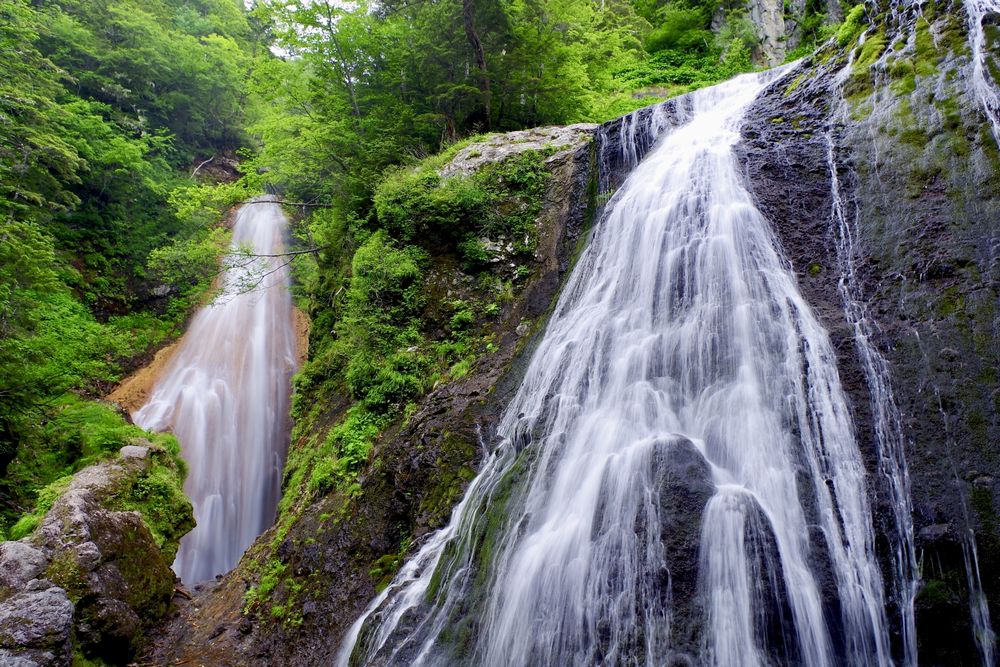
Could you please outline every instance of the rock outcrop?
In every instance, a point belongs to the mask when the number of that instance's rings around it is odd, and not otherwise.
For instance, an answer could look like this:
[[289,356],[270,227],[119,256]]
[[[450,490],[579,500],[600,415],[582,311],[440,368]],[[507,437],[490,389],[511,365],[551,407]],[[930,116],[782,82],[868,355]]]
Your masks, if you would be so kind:
[[180,491],[182,475],[171,453],[144,440],[124,447],[116,458],[83,469],[72,478],[31,535],[19,541],[0,543],[0,663],[7,665],[69,665],[74,653],[111,664],[128,664],[142,646],[148,628],[165,614],[174,590],[174,576],[170,568],[179,538],[193,526],[191,507]]

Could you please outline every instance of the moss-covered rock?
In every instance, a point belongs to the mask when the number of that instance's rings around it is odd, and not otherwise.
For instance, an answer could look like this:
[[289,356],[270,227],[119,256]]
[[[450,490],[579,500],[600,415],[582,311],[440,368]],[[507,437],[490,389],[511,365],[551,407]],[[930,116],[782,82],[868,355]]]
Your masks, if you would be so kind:
[[[1000,570],[1000,537],[995,520],[1000,494],[997,482],[1000,411],[996,390],[1000,353],[996,344],[1000,277],[994,251],[1000,241],[1000,167],[996,145],[971,87],[966,15],[961,4],[944,0],[882,13],[878,5],[866,4],[873,19],[863,44],[831,51],[826,59],[806,63],[791,77],[802,82],[789,93],[787,84],[765,92],[748,111],[742,148],[750,185],[798,274],[801,289],[830,332],[868,470],[879,470],[879,455],[869,387],[854,342],[856,331],[844,316],[833,209],[829,155],[833,150],[844,211],[851,219],[854,278],[876,333],[873,342],[886,359],[907,445],[916,549],[924,564],[924,581],[915,606],[921,664],[979,664],[972,626],[967,570],[973,566],[967,536],[975,535],[981,573]],[[885,478],[872,475],[878,551],[885,576],[891,618],[899,619],[900,593],[892,588],[894,511]],[[1000,577],[982,577],[993,620],[1000,617]],[[800,132],[762,120],[797,113],[806,116]]]
[[142,646],[148,629],[167,612],[174,589],[174,576],[170,568],[180,538],[194,526],[192,508],[182,491],[183,473],[175,442],[169,436],[156,436],[157,444],[142,439],[124,447],[117,457],[86,468],[41,493],[33,531],[21,541],[0,544],[0,601],[11,610],[5,623],[14,627],[16,618],[25,618],[23,631],[0,632],[0,649],[17,656],[38,653],[36,644],[18,638],[32,630],[33,606],[44,604],[46,618],[60,617],[61,610],[69,609],[65,646],[60,643],[58,656],[50,664],[69,665],[72,653],[109,664],[129,664]]

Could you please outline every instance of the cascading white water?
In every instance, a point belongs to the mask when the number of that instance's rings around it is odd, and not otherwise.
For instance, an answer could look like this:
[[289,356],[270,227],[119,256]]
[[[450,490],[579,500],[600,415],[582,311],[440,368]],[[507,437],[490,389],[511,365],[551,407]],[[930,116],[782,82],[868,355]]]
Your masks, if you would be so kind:
[[972,530],[967,530],[963,536],[962,547],[965,564],[969,594],[969,601],[974,637],[982,662],[983,667],[996,667],[996,635],[992,628],[990,619],[988,599],[983,588],[978,559],[978,552],[975,536]]
[[970,82],[983,110],[991,124],[992,133],[995,139],[1000,143],[1000,90],[985,60],[992,57],[987,42],[984,21],[988,18],[996,22],[1000,21],[1000,0],[963,0],[969,22],[969,35],[972,52],[972,75]]
[[[148,403],[133,415],[137,424],[151,431],[172,431],[180,441],[188,472],[184,488],[193,503],[197,527],[182,539],[174,568],[183,581],[191,583],[207,580],[232,568],[250,543],[271,524],[280,492],[280,477],[287,446],[290,380],[296,361],[294,328],[287,267],[273,259],[239,260],[225,272],[223,293],[197,314],[158,382]],[[233,247],[249,246],[257,254],[280,254],[287,222],[277,203],[258,200],[240,210],[233,232]],[[249,282],[260,284],[246,292]]]
[[[769,227],[744,187],[733,153],[744,109],[777,73],[744,76],[691,95],[689,121],[665,134],[613,197],[559,302],[498,432],[499,442],[446,528],[433,536],[350,630],[338,664],[446,665],[662,665],[681,653],[715,665],[758,665],[776,663],[774,617],[787,661],[810,665],[891,665],[881,574],[876,564],[865,476],[829,339],[803,299]],[[680,460],[688,471],[704,470],[705,506],[683,518],[701,523],[697,591],[673,591],[673,581],[686,566],[665,546],[679,529],[665,491],[671,484],[695,483],[669,471]],[[698,597],[696,622],[678,617],[681,593]],[[698,638],[682,637],[693,626]]]

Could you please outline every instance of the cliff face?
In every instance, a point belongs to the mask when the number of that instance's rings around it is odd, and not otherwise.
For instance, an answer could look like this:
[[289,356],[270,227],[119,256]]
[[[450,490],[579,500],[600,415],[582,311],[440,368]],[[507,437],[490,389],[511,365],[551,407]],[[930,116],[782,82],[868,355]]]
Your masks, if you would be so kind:
[[[879,472],[887,435],[879,432],[882,405],[867,373],[858,345],[858,326],[845,311],[845,281],[863,307],[873,346],[888,364],[889,394],[899,414],[898,428],[909,468],[915,559],[921,568],[922,583],[915,598],[917,644],[920,664],[979,664],[974,617],[980,575],[1000,569],[1000,486],[997,479],[1000,431],[996,372],[1000,368],[1000,158],[972,81],[966,10],[956,3],[928,3],[919,11],[915,7],[868,7],[873,23],[863,35],[851,36],[844,50],[828,47],[773,86],[749,109],[741,147],[749,183],[763,211],[772,222],[804,292],[836,341],[841,375],[853,401],[854,418],[871,475],[883,572],[893,573],[898,545],[895,501],[889,481]],[[991,618],[1000,615],[1000,577],[984,574],[981,579]],[[897,611],[905,605],[906,593],[892,587],[889,592]],[[903,651],[903,628],[896,628],[899,655]],[[839,227],[837,206],[842,207],[844,228]],[[845,275],[845,259],[851,262],[853,275]]]

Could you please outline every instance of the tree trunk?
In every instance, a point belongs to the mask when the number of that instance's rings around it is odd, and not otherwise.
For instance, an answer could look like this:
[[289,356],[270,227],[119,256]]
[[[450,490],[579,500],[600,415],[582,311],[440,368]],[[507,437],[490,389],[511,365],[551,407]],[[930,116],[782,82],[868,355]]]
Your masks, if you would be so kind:
[[475,58],[476,66],[480,72],[480,88],[482,92],[485,113],[486,131],[491,128],[491,92],[490,83],[483,46],[475,27],[474,20],[474,14],[475,8],[473,0],[462,0],[463,12],[463,22],[466,35]]

